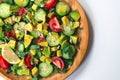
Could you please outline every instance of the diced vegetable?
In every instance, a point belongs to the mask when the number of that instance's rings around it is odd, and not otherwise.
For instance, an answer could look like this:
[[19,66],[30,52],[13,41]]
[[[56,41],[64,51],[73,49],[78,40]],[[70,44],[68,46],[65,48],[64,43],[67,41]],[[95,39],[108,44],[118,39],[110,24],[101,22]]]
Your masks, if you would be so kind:
[[42,24],[38,23],[36,27],[36,31],[37,30],[40,32],[42,32],[42,28],[43,28]]
[[56,17],[55,16],[51,18],[49,22],[50,29],[54,32],[62,32],[62,28],[59,23]]
[[18,65],[18,66],[22,66],[25,65],[24,60],[24,58],[23,58]]
[[31,65],[31,61],[32,59],[31,55],[27,55],[25,58],[25,63],[26,65],[30,70],[33,69],[33,65]]
[[30,23],[29,23],[25,25],[25,29],[30,32],[34,31],[33,30],[33,25]]
[[35,12],[35,17],[34,15],[35,20],[37,20],[39,22],[45,23],[46,19],[46,13],[44,9],[41,8],[39,9]]
[[80,18],[80,13],[76,10],[71,12],[70,11],[70,16],[73,20],[78,21]]
[[38,74],[38,69],[39,68],[35,67],[30,71],[32,71],[32,75],[35,76]]
[[61,57],[62,55],[61,50],[58,50],[57,53],[57,57]]
[[26,49],[30,44],[33,38],[34,37],[26,34],[25,33],[24,40],[24,45]]
[[24,34],[25,33],[19,30],[15,30],[16,37],[19,41],[20,40],[23,38]]
[[20,9],[19,7],[18,14],[18,15],[22,17],[23,21],[24,19],[24,14],[29,13],[27,9],[23,7],[21,7]]
[[46,1],[46,2],[44,7],[48,9],[49,9],[53,8],[56,4],[58,0],[50,0]]
[[30,75],[30,70],[26,68],[21,68],[23,69],[18,69],[17,72],[18,75]]
[[50,57],[50,47],[45,47],[42,53],[47,57]]
[[2,19],[0,17],[0,27],[4,25],[4,23]]
[[52,18],[55,14],[54,12],[49,12],[47,16],[48,18]]
[[32,7],[33,10],[36,11],[38,7],[36,4],[33,4]]
[[75,29],[79,27],[80,23],[81,22],[73,22],[73,29]]
[[49,64],[52,62],[51,58],[47,57],[45,60],[46,63]]
[[63,18],[62,16],[62,22],[64,26],[68,26],[70,22],[68,18],[66,17],[68,16],[64,16]]
[[10,16],[11,15],[10,6],[9,4],[5,3],[1,3],[0,6],[0,17],[2,18],[6,18]]
[[33,30],[31,33],[31,34],[34,38],[38,38],[39,36],[39,31],[37,30]]
[[68,36],[72,35],[75,31],[75,29],[72,29],[73,26],[71,21],[70,24],[68,26],[64,26],[63,24],[63,33]]
[[56,47],[51,47],[51,51],[57,51],[58,48]]
[[59,36],[58,33],[52,32],[48,34],[46,38],[46,39],[49,44],[49,46],[57,46],[59,43],[58,38],[59,40]]
[[46,56],[41,56],[40,59],[40,61],[44,62],[46,58]]
[[55,8],[56,12],[59,16],[63,16],[67,15],[70,11],[70,7],[67,3],[63,2],[58,2]]
[[39,38],[38,38],[36,43],[38,46],[40,42],[44,42],[45,40],[45,38],[43,37]]
[[35,64],[38,64],[39,62],[40,61],[36,58],[33,59],[33,60]]
[[50,76],[53,71],[53,66],[50,64],[44,63],[40,63],[39,66],[39,72],[40,76],[45,77],[46,77]]
[[10,40],[8,43],[8,44],[13,50],[15,48],[16,42],[15,40]]
[[52,58],[52,63],[56,66],[62,70],[64,69],[64,63],[62,59],[56,56],[55,56],[53,57]]
[[76,36],[70,36],[71,39],[74,44],[78,43],[77,42],[78,37]]
[[19,6],[26,6],[28,4],[29,0],[14,0],[15,3]]
[[32,49],[31,48],[30,52],[33,56],[34,55],[36,54],[36,50]]

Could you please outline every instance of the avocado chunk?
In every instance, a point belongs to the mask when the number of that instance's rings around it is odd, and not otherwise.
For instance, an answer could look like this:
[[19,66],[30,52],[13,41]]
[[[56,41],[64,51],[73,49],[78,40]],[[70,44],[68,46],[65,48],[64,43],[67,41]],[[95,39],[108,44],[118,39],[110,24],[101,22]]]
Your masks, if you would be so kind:
[[73,10],[70,14],[70,16],[74,21],[78,21],[80,18],[80,14],[76,9],[74,12]]

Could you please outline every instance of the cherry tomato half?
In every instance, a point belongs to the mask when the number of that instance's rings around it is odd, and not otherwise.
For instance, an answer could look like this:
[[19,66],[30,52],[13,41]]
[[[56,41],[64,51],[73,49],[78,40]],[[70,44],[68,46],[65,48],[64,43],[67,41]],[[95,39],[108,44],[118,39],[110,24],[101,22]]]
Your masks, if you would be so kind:
[[31,70],[33,67],[33,65],[31,65],[31,57],[32,59],[31,55],[27,55],[25,58],[25,63],[27,67]]
[[45,38],[43,37],[41,37],[37,39],[37,44],[36,42],[37,45],[41,42],[45,41]]
[[53,8],[56,4],[58,0],[47,0],[47,1],[44,7],[48,9],[49,9]]
[[18,12],[18,15],[22,17],[23,20],[24,18],[24,14],[29,13],[28,10],[23,7],[21,7]]
[[55,56],[53,57],[52,58],[52,63],[56,66],[62,70],[64,69],[64,63],[62,59],[59,57]]
[[4,32],[5,36],[9,37],[7,38],[11,37],[16,38],[16,35],[13,29],[9,32],[8,33],[6,29],[4,29]]
[[6,70],[9,68],[9,64],[0,54],[0,67],[1,67]]
[[58,21],[56,17],[55,16],[51,18],[49,22],[50,29],[55,32],[62,32],[62,30],[63,30]]

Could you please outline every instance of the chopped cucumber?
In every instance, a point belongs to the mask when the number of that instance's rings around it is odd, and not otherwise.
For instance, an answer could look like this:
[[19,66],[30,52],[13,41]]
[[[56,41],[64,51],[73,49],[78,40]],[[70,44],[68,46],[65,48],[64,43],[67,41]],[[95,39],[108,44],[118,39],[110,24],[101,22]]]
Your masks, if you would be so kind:
[[10,6],[9,4],[5,3],[1,3],[0,6],[0,17],[2,18],[6,18],[10,16],[11,15]]
[[18,50],[18,51],[23,52],[24,50],[24,44],[21,42],[19,42],[17,46]]
[[58,33],[52,32],[50,34],[49,32],[46,38],[46,39],[49,44],[49,46],[57,46],[59,43],[58,38],[59,40],[59,36]]
[[26,6],[28,4],[29,0],[14,0],[15,3],[19,6]]
[[64,26],[63,24],[63,33],[68,36],[72,35],[75,31],[75,29],[72,29],[72,22],[69,22],[71,23],[67,26]]
[[36,21],[44,23],[46,20],[46,13],[44,9],[41,8],[39,9],[35,12],[35,16],[34,17]]
[[39,66],[39,72],[40,76],[44,77],[48,77],[53,71],[53,66],[50,64],[44,63],[40,63]]
[[42,6],[46,3],[45,2],[44,0],[34,0],[34,3],[41,7],[44,7]]
[[67,3],[63,2],[58,2],[55,9],[57,14],[60,16],[62,16],[67,15],[70,11],[70,7]]
[[26,23],[24,22],[18,22],[20,23],[16,23],[14,26],[14,30],[20,29],[19,30],[23,31],[24,27]]
[[78,11],[76,10],[71,12],[70,11],[70,16],[73,20],[78,21],[80,19],[80,15]]

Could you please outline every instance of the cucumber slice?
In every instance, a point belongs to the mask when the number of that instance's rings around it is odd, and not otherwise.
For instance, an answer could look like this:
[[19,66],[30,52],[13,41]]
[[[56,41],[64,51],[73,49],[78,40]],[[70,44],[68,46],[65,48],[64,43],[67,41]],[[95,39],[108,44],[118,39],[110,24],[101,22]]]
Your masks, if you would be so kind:
[[28,4],[29,0],[14,0],[15,3],[19,6],[26,6]]
[[68,14],[70,11],[70,7],[67,3],[63,2],[58,2],[55,8],[56,12],[59,16],[63,16]]
[[43,0],[34,0],[34,3],[41,7],[43,7],[45,3],[45,1]]
[[23,52],[24,50],[24,44],[22,42],[18,42],[17,49],[18,47],[18,51]]
[[10,16],[11,15],[10,6],[9,4],[5,3],[1,3],[0,6],[0,17],[2,18],[6,18]]
[[35,16],[34,17],[36,21],[44,23],[46,20],[46,14],[45,10],[41,8],[42,9],[38,9],[35,13]]
[[58,33],[52,32],[47,35],[46,39],[49,44],[49,46],[55,46],[59,45],[60,42],[57,40],[59,40],[59,36]]
[[63,33],[68,36],[71,36],[75,31],[75,29],[72,29],[72,22],[69,22],[71,23],[67,26],[64,26],[63,24]]
[[44,77],[48,77],[53,71],[53,66],[50,64],[44,63],[40,63],[39,65],[39,69],[40,73],[39,71],[40,76]]
[[18,22],[20,23],[16,23],[14,26],[14,30],[20,29],[19,30],[23,31],[23,27],[24,27],[26,23],[24,22]]

